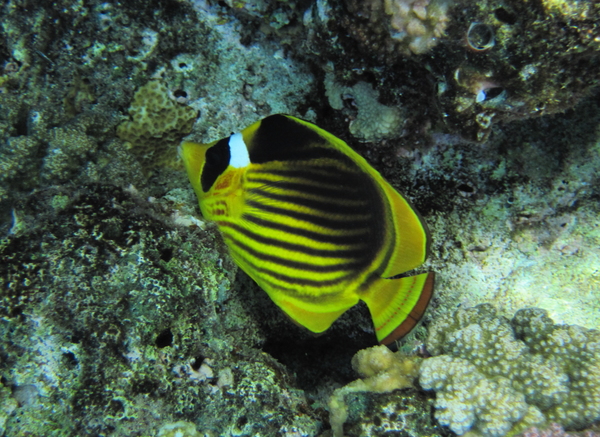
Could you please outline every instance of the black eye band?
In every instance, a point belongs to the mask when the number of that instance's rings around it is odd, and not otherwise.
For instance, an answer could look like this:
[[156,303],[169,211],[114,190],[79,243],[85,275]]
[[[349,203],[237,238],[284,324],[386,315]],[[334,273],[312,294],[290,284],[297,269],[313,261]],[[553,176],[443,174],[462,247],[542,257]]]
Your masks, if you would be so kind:
[[205,192],[209,191],[219,176],[225,171],[229,164],[230,158],[229,137],[219,141],[213,146],[206,151],[205,162],[202,172],[201,181],[202,190]]

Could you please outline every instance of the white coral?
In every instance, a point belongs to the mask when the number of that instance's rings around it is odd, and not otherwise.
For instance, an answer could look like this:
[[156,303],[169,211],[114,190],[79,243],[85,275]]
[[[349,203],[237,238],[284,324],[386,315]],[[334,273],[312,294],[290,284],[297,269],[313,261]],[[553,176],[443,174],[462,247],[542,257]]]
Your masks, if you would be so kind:
[[420,383],[424,389],[434,389],[436,393],[435,414],[438,421],[443,425],[447,426],[458,435],[462,435],[473,428],[478,430],[484,437],[500,437],[510,430],[514,423],[521,419],[528,410],[528,406],[523,395],[512,388],[510,382],[504,378],[499,378],[494,381],[490,380],[468,361],[461,358],[454,358],[447,355],[441,355],[424,361],[420,370]]
[[350,88],[335,82],[334,73],[328,72],[325,79],[326,94],[332,107],[339,110],[343,108],[342,96],[352,97],[357,108],[357,117],[350,124],[349,128],[352,135],[361,141],[370,142],[398,137],[401,133],[405,119],[404,113],[400,107],[382,105],[378,100],[379,93],[372,85],[366,82],[359,82]]
[[[436,417],[459,435],[469,429],[476,430],[485,437],[496,437],[548,421],[555,421],[571,428],[584,428],[600,418],[600,368],[597,364],[600,360],[600,332],[576,326],[555,325],[544,310],[532,308],[518,311],[510,323],[503,317],[497,316],[492,306],[486,304],[468,309],[461,308],[449,317],[441,317],[432,324],[426,346],[432,354],[445,353],[426,360],[421,367],[420,382],[423,387],[437,391]],[[475,421],[466,420],[472,412],[477,416]]]

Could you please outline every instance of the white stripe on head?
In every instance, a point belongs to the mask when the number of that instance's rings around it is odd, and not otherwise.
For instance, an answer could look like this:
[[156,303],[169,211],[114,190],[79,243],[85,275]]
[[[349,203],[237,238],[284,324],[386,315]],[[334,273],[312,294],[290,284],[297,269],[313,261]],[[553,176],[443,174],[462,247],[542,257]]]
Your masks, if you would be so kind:
[[244,141],[241,133],[235,133],[230,136],[229,140],[230,156],[230,160],[229,165],[235,168],[242,168],[247,166],[250,164],[250,160],[248,152],[247,147]]

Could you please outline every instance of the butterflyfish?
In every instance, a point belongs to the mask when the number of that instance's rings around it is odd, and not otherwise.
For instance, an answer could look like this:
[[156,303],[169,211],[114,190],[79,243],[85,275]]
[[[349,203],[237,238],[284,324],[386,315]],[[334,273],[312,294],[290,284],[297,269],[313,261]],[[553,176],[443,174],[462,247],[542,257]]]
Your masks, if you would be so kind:
[[315,333],[324,332],[347,310],[362,300],[368,306],[379,343],[390,344],[410,331],[422,316],[432,295],[434,273],[392,278],[420,266],[426,259],[429,241],[426,225],[409,203],[372,167],[343,141],[313,124],[288,115],[271,115],[226,138],[206,144],[183,142],[179,150],[192,186],[198,198],[202,215],[217,224],[234,260],[293,321]]

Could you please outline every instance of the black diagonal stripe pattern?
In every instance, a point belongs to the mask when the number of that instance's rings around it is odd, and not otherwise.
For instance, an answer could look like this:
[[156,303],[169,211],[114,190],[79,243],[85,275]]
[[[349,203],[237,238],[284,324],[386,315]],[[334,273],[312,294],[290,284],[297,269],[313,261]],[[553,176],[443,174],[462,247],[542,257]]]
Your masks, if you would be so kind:
[[221,228],[231,249],[253,269],[256,277],[268,277],[270,283],[284,289],[312,289],[315,295],[332,290],[360,274],[366,269],[373,269],[372,263],[384,246],[386,201],[373,179],[354,163],[351,167],[344,158],[337,166],[329,157],[327,163],[321,167],[320,161],[289,165],[290,171],[286,174],[286,166],[266,164],[257,169],[248,171],[245,188],[244,212],[239,222],[220,222]]

